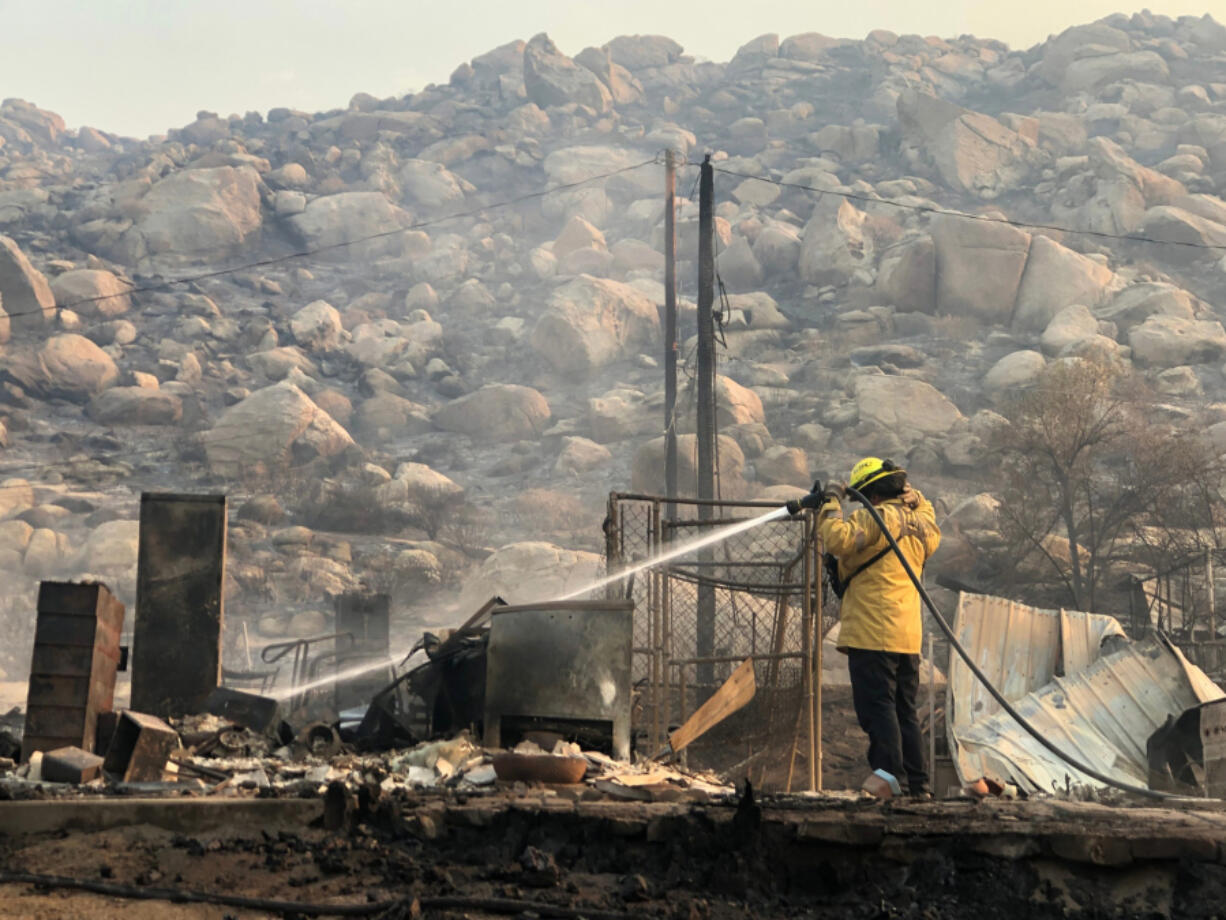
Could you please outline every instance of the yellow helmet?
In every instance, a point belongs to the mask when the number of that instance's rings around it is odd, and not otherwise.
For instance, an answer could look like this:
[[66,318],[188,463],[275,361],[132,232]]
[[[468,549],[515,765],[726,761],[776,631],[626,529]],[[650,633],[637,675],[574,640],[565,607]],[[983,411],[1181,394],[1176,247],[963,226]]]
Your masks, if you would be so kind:
[[866,457],[859,461],[853,468],[849,477],[849,483],[851,488],[859,491],[868,485],[892,474],[906,471],[889,460],[884,460],[874,457]]

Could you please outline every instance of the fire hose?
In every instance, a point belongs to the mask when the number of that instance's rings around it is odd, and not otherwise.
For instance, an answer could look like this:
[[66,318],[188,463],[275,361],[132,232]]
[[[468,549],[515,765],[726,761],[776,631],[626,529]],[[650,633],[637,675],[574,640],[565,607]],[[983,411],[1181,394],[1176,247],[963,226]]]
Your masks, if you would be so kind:
[[1121,781],[1100,772],[1064,751],[1037,730],[1004,696],[991,682],[956,637],[953,630],[935,604],[879,513],[872,503],[858,490],[848,487],[846,493],[862,504],[888,541],[890,548],[897,557],[938,626],[948,639],[951,646],[1002,709],[1023,729],[1053,755],[1079,772],[1109,786],[1134,794],[1154,799],[1178,799],[1180,796]]

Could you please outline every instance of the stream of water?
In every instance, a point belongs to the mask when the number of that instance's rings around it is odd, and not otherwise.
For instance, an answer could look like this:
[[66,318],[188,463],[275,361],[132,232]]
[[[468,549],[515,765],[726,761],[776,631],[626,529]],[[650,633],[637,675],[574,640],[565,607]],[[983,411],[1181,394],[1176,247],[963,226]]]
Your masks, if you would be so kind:
[[[616,572],[591,581],[572,591],[540,603],[572,600],[630,578],[640,572],[694,553],[766,523],[786,517],[788,513],[785,507],[778,507],[751,519],[730,524],[685,541],[667,544],[667,549]],[[407,650],[400,655],[376,662],[369,662],[323,677],[302,685],[272,691],[268,696],[281,700],[335,683],[347,681],[388,667],[408,655]]]

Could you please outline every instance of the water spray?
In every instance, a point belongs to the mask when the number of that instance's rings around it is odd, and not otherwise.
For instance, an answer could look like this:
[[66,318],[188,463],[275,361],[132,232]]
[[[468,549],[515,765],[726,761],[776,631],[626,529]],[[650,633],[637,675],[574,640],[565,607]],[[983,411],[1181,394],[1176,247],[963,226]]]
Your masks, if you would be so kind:
[[[766,523],[791,516],[790,505],[773,509],[748,520],[735,522],[698,537],[670,545],[667,550],[610,575],[593,580],[570,592],[540,603],[572,600],[630,578],[641,571],[661,565],[728,539],[736,535]],[[411,651],[404,655],[354,666],[344,671],[318,678],[307,683],[270,692],[269,697],[281,700],[337,683],[351,680],[384,668],[411,655]]]

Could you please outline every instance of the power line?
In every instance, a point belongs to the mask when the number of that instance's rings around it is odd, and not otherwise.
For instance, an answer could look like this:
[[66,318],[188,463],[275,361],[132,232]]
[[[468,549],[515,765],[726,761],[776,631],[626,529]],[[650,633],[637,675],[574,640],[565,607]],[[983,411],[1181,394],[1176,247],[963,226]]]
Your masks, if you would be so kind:
[[448,221],[466,218],[586,185],[661,162],[657,156],[648,160],[573,182],[560,184],[515,197],[427,220],[419,221],[400,227],[336,243],[225,268],[142,286],[134,286],[117,293],[83,298],[60,305],[7,313],[8,318],[48,313],[60,309],[68,309],[122,296],[161,291],[174,286],[193,283],[309,257],[359,244],[429,227]]
[[819,188],[799,183],[787,182],[766,176],[743,173],[714,166],[714,171],[740,178],[762,181],[781,187],[813,192],[819,195],[830,195],[869,204],[884,205],[911,211],[990,223],[1004,224],[1022,229],[1043,230],[1121,241],[1136,242],[1157,245],[1170,245],[1205,250],[1226,252],[1226,244],[1213,244],[1174,240],[1167,240],[1130,234],[1115,234],[1103,231],[1080,229],[1053,224],[1022,221],[1001,217],[963,212],[891,199],[873,197],[853,192]]

